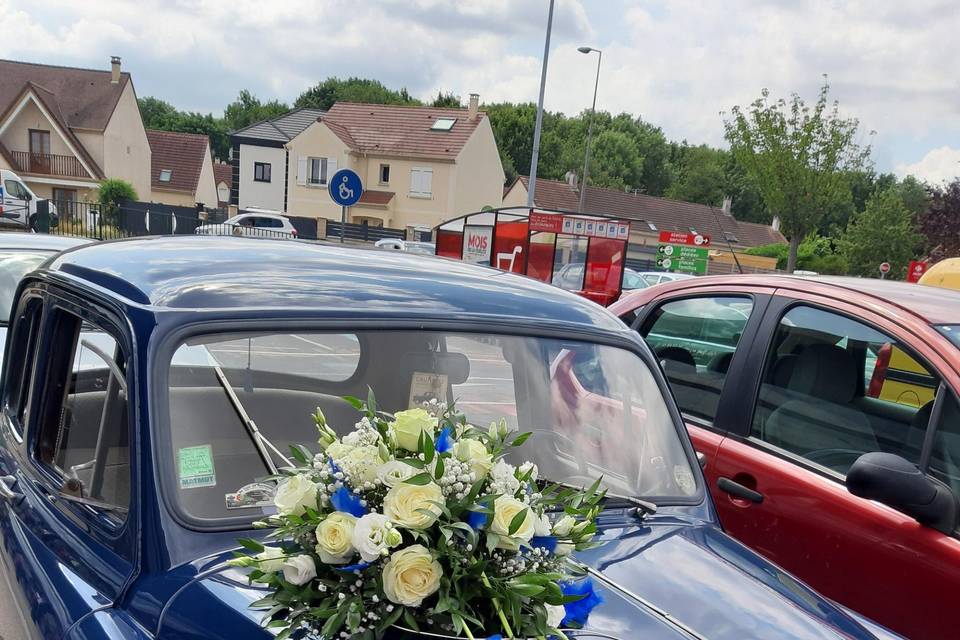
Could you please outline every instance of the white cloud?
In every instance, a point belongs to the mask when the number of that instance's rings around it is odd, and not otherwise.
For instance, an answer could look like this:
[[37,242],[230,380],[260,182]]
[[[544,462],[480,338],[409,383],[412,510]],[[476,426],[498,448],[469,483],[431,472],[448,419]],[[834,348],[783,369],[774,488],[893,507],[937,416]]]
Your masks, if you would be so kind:
[[938,184],[944,182],[949,182],[960,176],[960,149],[945,146],[928,151],[921,160],[912,164],[898,164],[895,171],[901,176],[912,175],[933,184]]

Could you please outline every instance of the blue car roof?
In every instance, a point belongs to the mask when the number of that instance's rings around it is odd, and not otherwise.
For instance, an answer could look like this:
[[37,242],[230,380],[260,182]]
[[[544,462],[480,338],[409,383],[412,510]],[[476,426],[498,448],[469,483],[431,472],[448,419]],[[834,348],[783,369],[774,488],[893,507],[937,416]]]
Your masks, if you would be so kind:
[[625,326],[608,311],[586,299],[532,279],[454,260],[405,253],[298,241],[216,236],[170,236],[97,243],[57,256],[46,268],[51,273],[93,286],[115,298],[161,310],[204,310],[257,309],[283,316],[285,311],[316,311],[318,315],[370,315],[388,317],[470,317],[511,318],[574,325],[586,328],[625,331]]

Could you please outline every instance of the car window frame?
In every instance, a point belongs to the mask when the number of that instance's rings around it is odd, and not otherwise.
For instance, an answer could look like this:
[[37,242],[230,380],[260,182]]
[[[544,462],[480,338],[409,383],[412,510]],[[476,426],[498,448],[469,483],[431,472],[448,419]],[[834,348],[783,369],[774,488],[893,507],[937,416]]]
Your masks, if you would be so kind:
[[[830,298],[814,294],[803,295],[793,291],[778,290],[774,295],[764,314],[760,328],[750,347],[748,370],[752,372],[750,388],[747,402],[742,402],[746,416],[739,423],[740,429],[726,434],[741,443],[790,463],[836,484],[845,485],[845,476],[808,460],[794,453],[766,442],[752,435],[753,420],[758,404],[767,362],[781,321],[794,308],[802,306],[833,314],[864,325],[893,339],[905,347],[905,351],[919,363],[931,370],[941,384],[945,384],[946,377],[941,369],[927,357],[914,349],[911,341],[903,337],[909,331],[861,307],[856,308],[863,315],[857,316],[853,310],[832,302]],[[935,429],[934,421],[928,417],[921,454],[921,460],[928,455],[927,449],[933,438],[931,431]]]

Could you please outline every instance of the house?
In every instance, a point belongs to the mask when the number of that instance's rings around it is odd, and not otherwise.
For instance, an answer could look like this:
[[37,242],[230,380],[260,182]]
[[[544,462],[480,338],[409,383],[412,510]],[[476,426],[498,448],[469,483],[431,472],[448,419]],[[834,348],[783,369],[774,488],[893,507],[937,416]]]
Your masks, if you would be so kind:
[[243,209],[253,207],[282,211],[286,211],[286,176],[289,170],[288,155],[285,145],[327,112],[317,109],[299,108],[273,119],[261,121],[231,133],[231,145],[232,175],[229,183],[231,188],[229,199],[230,205]]
[[500,206],[505,178],[492,128],[486,114],[478,110],[479,97],[472,93],[468,109],[457,109],[339,102],[284,145],[290,160],[286,177],[285,210],[292,215],[341,220],[341,208],[332,201],[327,191],[330,179],[337,169],[347,167],[358,173],[364,185],[364,191],[359,203],[349,209],[349,222],[396,228],[432,227],[446,219],[487,206]]
[[226,207],[229,205],[232,179],[233,168],[231,164],[216,162],[213,167],[218,197],[218,207]]
[[191,207],[201,203],[209,207],[216,207],[218,202],[218,192],[209,140],[207,135],[153,130],[146,131],[151,151],[151,201]]
[[120,57],[112,57],[108,71],[0,60],[0,167],[15,171],[38,196],[60,200],[93,200],[99,181],[105,178],[119,178],[130,182],[143,200],[151,195],[151,151],[139,110],[131,75],[122,71]]
[[[671,231],[705,234],[711,236],[714,258],[724,262],[732,261],[731,251],[740,252],[751,247],[787,242],[781,232],[773,226],[736,220],[729,212],[729,202],[722,208],[612,189],[588,186],[583,212],[608,215],[632,221],[628,258],[650,260],[656,254],[660,231]],[[569,174],[568,182],[537,178],[534,205],[539,208],[578,212],[580,194],[575,175]],[[504,192],[503,207],[526,207],[528,194],[529,178],[521,175]],[[770,266],[760,260],[755,266]]]

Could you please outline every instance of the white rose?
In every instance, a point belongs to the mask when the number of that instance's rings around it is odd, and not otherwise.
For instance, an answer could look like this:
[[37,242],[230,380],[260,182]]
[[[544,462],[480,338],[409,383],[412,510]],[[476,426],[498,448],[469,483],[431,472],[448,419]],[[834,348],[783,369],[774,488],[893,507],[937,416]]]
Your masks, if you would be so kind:
[[317,541],[316,550],[322,561],[327,564],[348,564],[354,552],[352,538],[356,523],[356,519],[353,515],[342,512],[332,512],[317,527],[315,533]]
[[547,615],[547,626],[557,629],[562,622],[566,615],[566,609],[561,605],[557,605],[545,604]]
[[298,474],[284,479],[277,488],[274,498],[274,504],[282,515],[302,515],[307,507],[317,509],[317,486],[306,474]]
[[551,534],[551,530],[549,518],[544,514],[535,520],[535,529],[534,536],[548,536]]
[[416,470],[411,466],[398,460],[389,460],[378,467],[376,473],[377,478],[388,487],[392,487],[403,482],[416,474]]
[[283,561],[285,554],[283,550],[277,547],[266,546],[262,552],[253,557],[259,561],[257,565],[261,570],[267,573],[276,572],[282,570]]
[[513,496],[519,489],[521,485],[515,476],[515,467],[501,459],[494,464],[490,472],[492,489],[494,493],[500,493]]
[[[400,526],[420,530],[430,528],[442,512],[439,507],[431,502],[444,502],[442,490],[437,484],[431,482],[424,485],[414,485],[402,483],[391,488],[384,497],[383,512],[391,521]],[[419,510],[426,510],[431,513],[425,513]]]
[[327,455],[336,461],[346,456],[351,451],[353,447],[346,444],[341,441],[335,441],[326,448]]
[[418,451],[419,438],[422,432],[432,437],[438,423],[437,419],[424,409],[412,409],[394,413],[394,421],[391,425],[393,436],[398,446],[412,452]]
[[438,590],[443,572],[441,565],[433,558],[427,548],[422,545],[416,544],[393,553],[384,567],[382,574],[384,593],[390,601],[404,606],[419,607],[425,599]]
[[575,546],[571,543],[558,543],[554,551],[554,554],[560,557],[565,557],[571,554],[575,550]]
[[[536,516],[531,512],[526,504],[510,496],[502,495],[495,500],[493,517],[490,526],[490,531],[500,536],[497,547],[503,549],[518,551],[521,542],[529,542],[534,535]],[[510,524],[517,515],[526,508],[527,512],[519,528],[511,536],[509,532]]]
[[565,515],[553,525],[552,531],[554,535],[561,536],[565,536],[569,535],[573,527],[576,523],[576,520],[571,516]]
[[312,557],[305,554],[289,558],[283,562],[282,568],[284,580],[289,583],[298,586],[302,586],[317,576],[316,566]]
[[353,547],[358,551],[363,561],[372,562],[378,559],[381,555],[385,555],[389,548],[398,546],[402,541],[402,536],[385,515],[377,513],[368,513],[360,518],[353,529],[352,542]]
[[454,447],[453,453],[458,460],[469,463],[471,472],[476,475],[476,480],[483,479],[490,471],[493,464],[491,455],[484,444],[478,440],[470,438],[465,438],[458,441]]
[[527,461],[520,465],[519,469],[521,476],[526,474],[530,470],[529,482],[535,482],[538,478],[538,469],[537,465],[531,462]]

